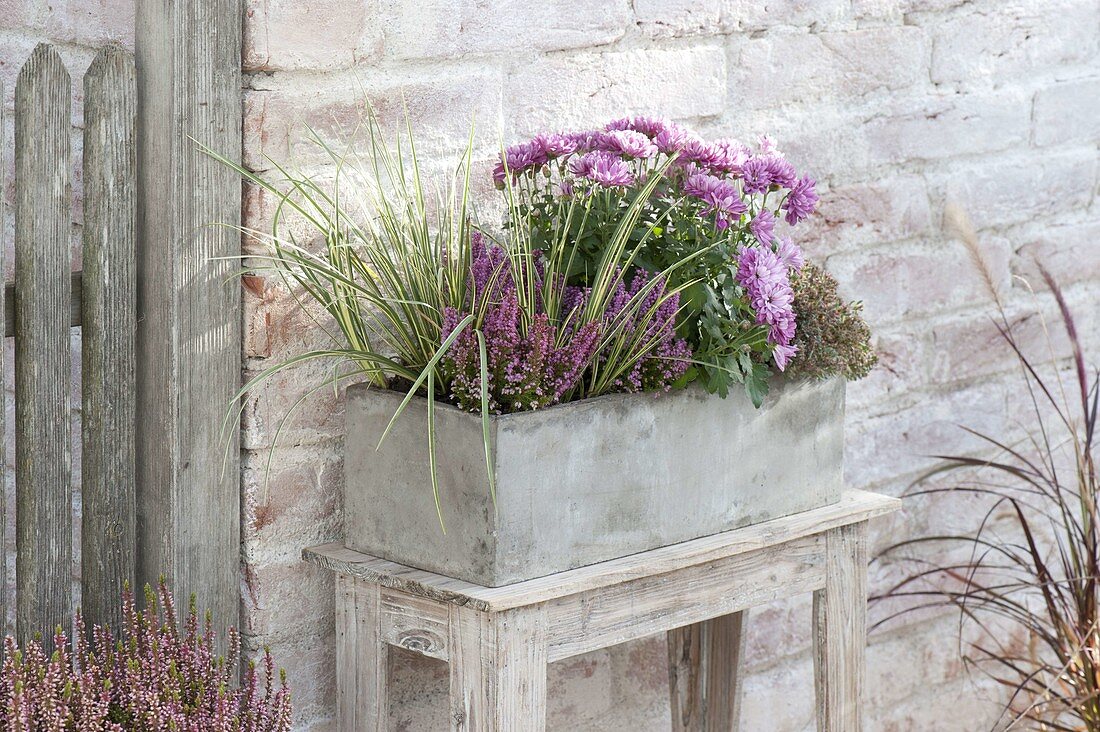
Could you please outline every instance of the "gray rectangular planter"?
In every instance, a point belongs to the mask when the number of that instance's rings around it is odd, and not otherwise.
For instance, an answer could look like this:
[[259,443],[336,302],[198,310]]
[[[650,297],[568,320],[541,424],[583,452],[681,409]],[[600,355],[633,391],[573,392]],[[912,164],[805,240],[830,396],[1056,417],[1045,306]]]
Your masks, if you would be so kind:
[[440,528],[433,499],[426,443],[427,401],[414,399],[378,451],[374,447],[404,395],[358,384],[348,389],[345,471],[345,543],[350,549],[487,586],[509,584],[816,508],[839,500],[842,485],[844,381],[776,381],[763,407],[757,411],[740,392],[724,400],[696,388],[665,394],[610,395],[531,412],[492,417],[491,427],[497,499],[494,509],[487,477],[480,416],[437,403],[436,420],[438,472],[445,532]]

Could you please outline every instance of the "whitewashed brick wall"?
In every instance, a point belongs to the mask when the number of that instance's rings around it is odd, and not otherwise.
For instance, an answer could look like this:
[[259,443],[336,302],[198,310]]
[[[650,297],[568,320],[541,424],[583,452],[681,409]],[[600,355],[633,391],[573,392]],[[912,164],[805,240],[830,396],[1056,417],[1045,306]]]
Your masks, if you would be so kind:
[[[421,137],[433,145],[456,139],[476,117],[483,170],[502,136],[506,142],[543,129],[593,124],[627,113],[666,114],[714,135],[775,134],[791,158],[823,180],[821,215],[804,235],[809,250],[839,276],[850,296],[864,298],[883,360],[876,374],[850,389],[848,475],[851,485],[898,494],[928,462],[920,455],[975,447],[953,427],[959,421],[993,431],[1006,429],[1014,376],[1010,357],[997,345],[980,284],[959,244],[943,233],[943,204],[955,200],[970,211],[1015,309],[1031,304],[1015,274],[1034,275],[1029,258],[1040,255],[1068,287],[1094,344],[1100,340],[1094,312],[1100,302],[1100,211],[1096,204],[1100,100],[1100,8],[1094,0],[815,0],[599,0],[592,2],[493,0],[326,0],[307,9],[288,0],[253,1],[246,23],[246,151],[261,170],[260,153],[313,165],[318,159],[301,141],[303,123],[330,133],[357,120],[362,90],[385,117],[395,118],[404,96]],[[324,395],[297,422],[280,453],[261,528],[246,526],[251,644],[271,643],[292,669],[303,729],[327,729],[333,704],[330,578],[296,561],[299,545],[340,536],[341,420],[338,401]],[[996,691],[967,682],[955,650],[954,618],[942,615],[878,632],[872,637],[867,718],[874,731],[925,730],[971,732],[988,724]],[[551,729],[668,729],[663,640],[653,638],[560,663],[551,670]],[[813,728],[808,597],[753,613],[745,728],[783,732]],[[445,727],[445,667],[399,655],[393,725],[402,731]],[[303,321],[273,290],[246,294],[249,369],[300,346]],[[287,381],[262,394],[246,425],[246,486],[258,485],[272,424],[294,392]],[[965,527],[971,516],[942,516],[926,501],[897,521],[877,527],[878,542],[946,520]],[[248,218],[265,222],[270,208],[250,195]]]
[[[921,455],[976,447],[953,426],[959,422],[991,431],[1007,430],[1019,409],[1011,358],[997,344],[980,285],[960,247],[943,231],[943,204],[955,200],[971,212],[1014,312],[1052,308],[1048,296],[1031,297],[1016,275],[1035,280],[1032,259],[1039,256],[1067,288],[1095,360],[1100,352],[1100,207],[1097,202],[1100,125],[1100,7],[1095,0],[547,0],[248,0],[245,13],[245,157],[257,171],[268,168],[264,155],[317,167],[321,158],[302,141],[305,123],[327,134],[356,123],[364,94],[386,119],[396,119],[405,100],[424,146],[438,150],[464,137],[470,118],[478,122],[480,170],[486,171],[497,145],[543,129],[593,124],[627,113],[668,114],[708,134],[746,137],[770,131],[794,160],[822,180],[822,212],[802,234],[808,250],[839,276],[848,294],[866,300],[883,366],[849,392],[847,471],[852,486],[898,494],[929,462]],[[276,380],[250,403],[245,419],[242,485],[249,497],[242,553],[242,621],[250,648],[270,644],[294,683],[299,729],[332,730],[333,686],[332,584],[329,576],[298,561],[300,547],[341,536],[342,412],[331,393],[311,400],[284,436],[264,498],[265,454],[278,420],[306,378],[299,374]],[[953,616],[926,616],[874,633],[869,651],[868,728],[874,732],[971,732],[988,726],[997,690],[968,682],[956,653]],[[556,664],[551,673],[551,730],[668,729],[663,640],[652,638]],[[809,602],[803,597],[752,613],[745,728],[781,732],[812,729]],[[132,44],[132,2],[113,0],[0,0],[0,71],[10,112],[15,72],[37,40],[58,41],[74,75],[82,73],[94,45],[110,38]],[[274,288],[253,280],[244,290],[246,374],[317,339],[310,323]],[[412,731],[445,728],[445,666],[397,657],[393,728]],[[878,543],[947,523],[965,528],[975,514],[923,501],[875,531]],[[245,224],[263,227],[271,213],[269,200],[247,191]],[[872,586],[882,587],[888,570],[872,568]],[[1031,319],[1025,337],[1036,344],[1043,336]]]

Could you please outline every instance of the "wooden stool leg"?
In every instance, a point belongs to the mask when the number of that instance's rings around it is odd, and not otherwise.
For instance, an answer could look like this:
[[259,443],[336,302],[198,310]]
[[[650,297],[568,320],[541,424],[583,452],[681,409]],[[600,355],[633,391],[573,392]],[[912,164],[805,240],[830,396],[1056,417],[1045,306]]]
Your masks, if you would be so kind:
[[745,637],[743,630],[746,611],[732,614],[671,630],[667,633],[669,664],[670,698],[673,732],[735,732],[739,725],[741,690],[739,668],[743,657]]
[[543,732],[546,722],[547,664],[546,618],[545,607],[541,605],[491,614],[459,606],[451,606],[449,642],[451,725],[452,732]]
[[867,584],[867,522],[862,522],[831,530],[827,533],[826,564],[826,586],[814,594],[814,628],[817,723],[819,732],[859,732],[862,728],[862,695],[865,667]]
[[382,732],[387,728],[388,712],[388,646],[381,635],[380,586],[344,575],[336,574],[336,614],[337,652],[336,656],[337,698],[337,725],[339,732]]

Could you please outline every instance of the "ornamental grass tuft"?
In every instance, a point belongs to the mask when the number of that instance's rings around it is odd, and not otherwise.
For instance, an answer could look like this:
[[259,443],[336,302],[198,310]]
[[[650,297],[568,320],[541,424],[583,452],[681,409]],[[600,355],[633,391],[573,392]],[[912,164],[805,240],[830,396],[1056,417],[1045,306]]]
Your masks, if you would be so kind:
[[[137,610],[131,591],[123,593],[124,632],[117,640],[106,627],[95,626],[90,638],[78,613],[73,648],[61,627],[54,632],[52,653],[48,656],[43,643],[33,640],[20,649],[10,635],[5,641],[5,655],[0,677],[0,729],[12,732],[119,732],[131,730],[170,730],[174,732],[289,732],[291,725],[290,693],[282,671],[277,681],[272,655],[266,649],[261,668],[250,662],[239,686],[236,663],[217,655],[209,613],[201,629],[193,599],[181,634],[171,593],[162,582],[156,593],[146,585],[144,610]],[[239,634],[231,628],[228,634],[228,658],[237,659],[240,649]]]
[[949,209],[947,219],[971,252],[996,307],[993,322],[1007,353],[1013,354],[1020,374],[1016,394],[1027,407],[1017,429],[1003,435],[962,428],[986,448],[980,453],[939,455],[940,461],[907,492],[912,502],[946,499],[965,500],[978,515],[969,527],[940,504],[932,515],[935,528],[885,549],[880,556],[900,578],[874,600],[889,601],[895,608],[879,624],[947,607],[958,612],[958,649],[967,672],[991,680],[1006,692],[1001,716],[990,728],[1100,732],[1100,474],[1097,470],[1096,438],[1100,403],[1096,365],[1089,361],[1075,318],[1059,285],[1039,261],[1036,266],[1058,312],[1058,322],[1048,324],[1041,308],[1036,311],[1045,339],[1031,344],[1017,319],[1011,318],[969,221],[959,209]]

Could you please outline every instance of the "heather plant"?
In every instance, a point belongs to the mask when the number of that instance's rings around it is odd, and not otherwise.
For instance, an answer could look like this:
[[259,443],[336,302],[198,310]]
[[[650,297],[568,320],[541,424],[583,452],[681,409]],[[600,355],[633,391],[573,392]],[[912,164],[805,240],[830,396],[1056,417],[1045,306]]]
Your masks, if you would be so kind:
[[794,341],[796,353],[790,364],[789,373],[793,376],[818,379],[840,376],[849,380],[857,380],[865,377],[877,363],[877,356],[870,343],[871,331],[862,316],[862,304],[858,302],[847,302],[839,296],[837,280],[823,268],[811,262],[807,262],[791,279],[794,310],[797,314],[798,326]]
[[[175,732],[289,732],[291,725],[290,693],[282,672],[277,683],[271,654],[265,650],[262,669],[250,662],[238,686],[236,664],[217,655],[209,614],[201,629],[193,600],[181,633],[171,593],[162,582],[157,593],[147,586],[145,610],[138,610],[128,589],[124,594],[124,630],[117,640],[106,627],[95,626],[89,639],[79,614],[71,653],[67,635],[58,627],[53,638],[54,651],[48,656],[41,642],[31,640],[21,650],[10,636],[5,640],[5,657],[0,679],[0,729],[16,732],[121,732],[129,730],[171,730]],[[240,649],[238,633],[231,628],[228,635],[229,659],[237,659]]]
[[[501,247],[486,243],[480,232],[475,232],[466,302],[463,309],[449,308],[445,314],[443,333],[449,335],[463,318],[473,314],[478,327],[461,333],[442,360],[444,377],[449,380],[454,401],[460,408],[475,411],[480,407],[482,391],[482,363],[485,367],[489,411],[496,413],[531,410],[555,404],[574,388],[593,357],[599,336],[598,322],[579,323],[579,315],[573,306],[559,322],[551,321],[543,306],[536,308],[529,326],[524,328],[516,279],[512,273],[507,253]],[[545,282],[536,268],[534,286],[543,291],[555,284]]]
[[[622,329],[627,341],[644,344],[632,366],[613,380],[610,391],[665,391],[686,371],[691,358],[685,342],[675,334],[674,326],[679,300],[677,293],[666,298],[662,282],[651,288],[648,274],[637,270],[629,282],[619,279],[612,298],[598,320],[584,320],[584,310],[591,293],[587,288],[564,285],[564,277],[546,278],[545,260],[540,257],[530,278],[520,271],[518,281],[528,281],[539,292],[530,326],[524,329],[517,284],[507,253],[498,245],[486,243],[480,232],[474,232],[467,302],[463,310],[449,308],[445,314],[443,334],[446,338],[466,315],[473,315],[475,326],[460,334],[442,360],[443,372],[450,385],[453,400],[461,408],[475,412],[481,406],[482,362],[486,367],[489,410],[495,413],[531,410],[555,404],[593,391],[591,380],[608,363],[618,360],[611,343],[601,349],[601,335],[611,331],[617,318],[626,311]],[[561,302],[553,319],[546,309],[546,302]],[[629,307],[644,289],[647,293],[636,308]]]
[[[668,286],[683,290],[677,327],[693,355],[687,380],[701,376],[707,389],[725,396],[731,383],[741,382],[756,405],[763,400],[772,368],[782,372],[795,354],[796,313],[790,279],[804,261],[799,246],[777,229],[796,225],[813,213],[818,201],[814,179],[799,175],[769,137],[762,137],[756,150],[733,140],[708,141],[672,122],[635,116],[613,121],[602,129],[574,133],[544,134],[506,149],[494,174],[512,209],[525,214],[509,218],[509,231],[519,239],[530,238],[532,250],[551,248],[562,239],[572,243],[565,272],[568,284],[586,285],[606,262],[608,236],[620,228],[624,208],[641,206],[636,223],[629,229],[620,264],[653,272],[670,271]],[[640,203],[642,190],[653,187]]]
[[[1098,410],[1097,370],[1087,365],[1076,322],[1057,283],[1040,264],[1041,276],[1054,299],[1072,355],[1068,365],[1058,357],[1045,323],[1047,362],[1025,346],[1017,322],[1010,320],[969,225],[956,210],[951,216],[978,262],[996,305],[995,323],[1007,350],[1014,355],[1020,370],[1020,393],[1030,406],[1022,439],[967,431],[987,446],[988,456],[949,455],[910,491],[913,497],[965,496],[984,505],[972,531],[934,532],[891,546],[882,557],[913,569],[880,597],[907,604],[884,620],[927,608],[954,608],[960,615],[959,645],[968,670],[986,675],[1008,691],[1007,702],[995,729],[1021,728],[1075,732],[1100,732],[1100,521],[1095,441]],[[910,557],[913,547],[931,548],[949,558],[944,560]]]

